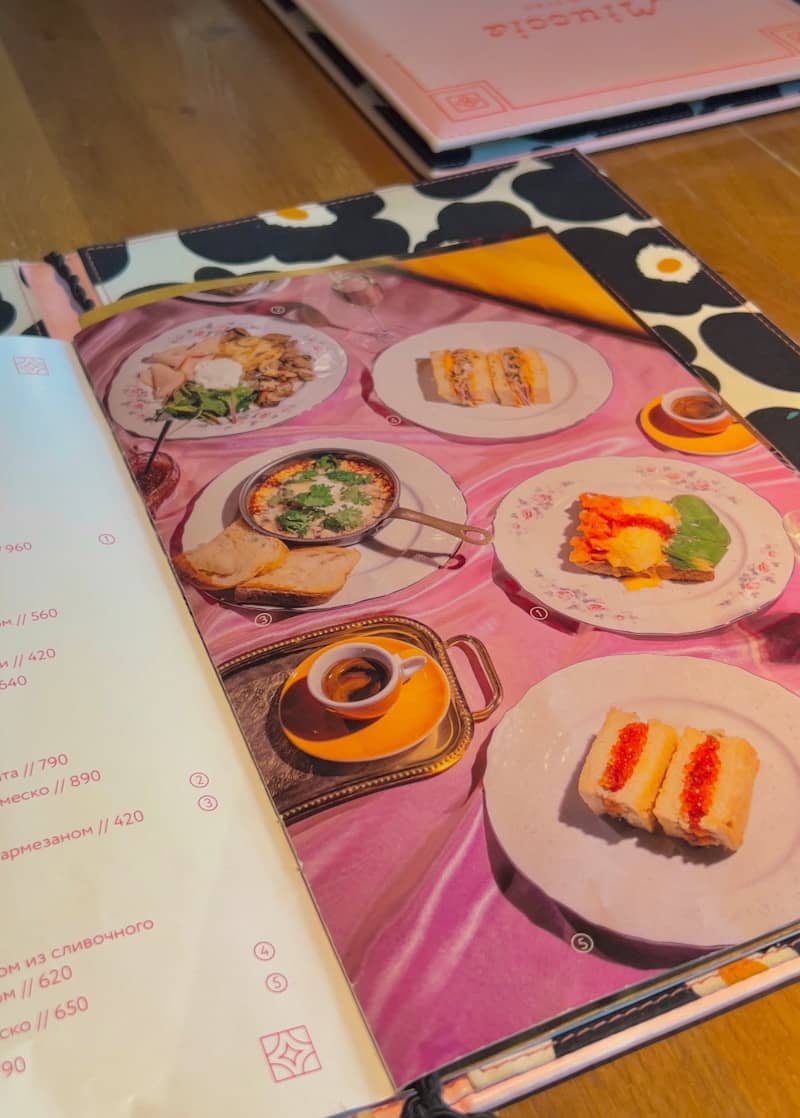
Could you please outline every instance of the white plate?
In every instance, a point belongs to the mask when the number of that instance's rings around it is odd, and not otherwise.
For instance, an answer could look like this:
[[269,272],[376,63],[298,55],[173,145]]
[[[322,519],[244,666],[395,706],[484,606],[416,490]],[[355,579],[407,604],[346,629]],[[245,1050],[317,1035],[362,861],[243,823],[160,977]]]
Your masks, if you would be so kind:
[[[668,459],[609,457],[581,460],[540,473],[517,486],[500,502],[495,519],[495,549],[500,562],[521,588],[549,608],[574,619],[608,630],[647,635],[691,634],[720,628],[775,601],[793,573],[794,557],[776,509],[750,489],[713,470]],[[716,568],[714,581],[696,583],[664,582],[659,587],[628,591],[622,580],[583,571],[568,564],[569,539],[577,532],[578,498],[584,490],[616,496],[651,496],[668,501],[679,494],[694,494],[708,502],[732,535],[728,551]]]
[[[231,304],[237,302],[253,301],[267,295],[273,295],[284,289],[291,281],[287,277],[279,280],[250,282],[246,292],[227,293],[225,288],[191,291],[184,293],[181,297],[188,300],[218,304]],[[243,276],[240,280],[241,284],[248,283],[247,277]],[[220,279],[221,284],[226,281]]]
[[[734,667],[710,660],[641,654],[583,661],[554,674],[533,687],[496,728],[489,750],[485,783],[486,805],[493,830],[511,862],[527,878],[576,915],[614,932],[650,941],[708,947],[744,942],[800,917],[800,771],[796,747],[800,699],[783,688]],[[688,725],[746,737],[757,750],[761,763],[744,842],[736,853],[692,847],[676,839],[646,833],[592,814],[577,795],[578,774],[589,746],[611,704],[637,713],[642,719],[661,718],[681,730]]]
[[190,439],[228,436],[274,426],[308,410],[329,397],[339,386],[347,370],[347,356],[337,342],[312,328],[279,320],[272,316],[250,315],[232,313],[185,322],[158,335],[139,347],[123,361],[111,385],[108,397],[108,410],[113,419],[131,433],[156,438],[163,422],[154,418],[163,401],[156,399],[151,389],[140,382],[139,374],[144,367],[143,359],[154,352],[176,345],[188,344],[236,326],[258,334],[274,333],[285,334],[297,339],[301,351],[313,358],[314,379],[303,383],[292,395],[274,407],[253,407],[237,416],[235,423],[226,420],[214,425],[199,420],[175,421],[167,439]]
[[[485,440],[534,437],[569,427],[583,420],[603,404],[612,390],[613,378],[605,359],[593,348],[571,336],[546,327],[518,322],[460,322],[436,328],[403,340],[387,349],[376,359],[372,374],[376,393],[386,405],[402,416],[424,427],[449,434]],[[418,378],[416,362],[438,349],[471,348],[487,351],[506,346],[536,346],[548,365],[551,404],[516,408],[492,404],[468,407],[426,399]]]
[[[184,526],[181,547],[189,550],[213,538],[238,516],[238,497],[241,484],[257,470],[287,455],[326,448],[332,445],[345,450],[359,451],[382,460],[396,472],[401,482],[400,505],[463,524],[467,515],[466,501],[452,478],[428,458],[403,447],[370,441],[337,438],[333,440],[309,440],[275,448],[237,463],[211,482],[199,496]],[[461,541],[436,529],[400,520],[387,520],[385,525],[356,545],[361,557],[342,590],[323,606],[309,608],[326,609],[356,603],[404,589],[443,566],[458,549]]]

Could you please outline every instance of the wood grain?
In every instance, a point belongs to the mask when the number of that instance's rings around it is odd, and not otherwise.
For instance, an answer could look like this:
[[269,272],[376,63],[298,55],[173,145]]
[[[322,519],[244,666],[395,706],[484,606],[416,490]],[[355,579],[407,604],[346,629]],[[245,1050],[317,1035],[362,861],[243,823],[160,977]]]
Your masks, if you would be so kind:
[[[300,201],[324,200],[415,177],[256,0],[5,0],[0,6],[0,94],[4,161],[0,169],[0,257],[38,258],[46,251],[234,217]],[[800,112],[789,113],[604,154],[595,161],[701,256],[794,336],[800,336]],[[709,1118],[760,1118],[800,1113],[800,1069],[790,1054],[800,1046],[800,988],[789,988],[598,1068],[505,1109],[505,1118]]]

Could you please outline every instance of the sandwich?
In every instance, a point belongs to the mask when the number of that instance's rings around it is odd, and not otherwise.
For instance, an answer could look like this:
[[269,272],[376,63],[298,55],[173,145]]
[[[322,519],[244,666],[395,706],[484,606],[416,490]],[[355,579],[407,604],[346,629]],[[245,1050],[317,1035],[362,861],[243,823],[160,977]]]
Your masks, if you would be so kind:
[[677,743],[677,734],[673,728],[657,720],[643,721],[634,713],[611,707],[602,726],[593,742],[580,773],[578,787],[580,796],[595,815],[606,814],[623,820],[632,826],[651,832],[656,828],[654,804]]
[[459,405],[472,407],[482,404],[498,402],[493,387],[486,353],[473,349],[435,350],[430,355],[432,370],[438,396],[446,402]]
[[550,396],[547,365],[534,347],[506,347],[487,354],[493,388],[498,404],[516,407],[550,403]]
[[709,732],[689,727],[681,736],[654,807],[655,817],[666,834],[682,839],[695,846],[715,845],[734,851],[741,845],[748,819],[755,779],[759,768],[759,759],[753,746],[743,738],[727,736],[718,730]]
[[283,542],[253,530],[242,519],[238,519],[208,542],[180,554],[173,559],[173,563],[183,580],[201,589],[216,591],[230,589],[248,579],[279,567],[290,552]]
[[489,403],[515,407],[549,403],[550,395],[547,365],[535,347],[510,346],[487,352],[471,349],[438,350],[430,353],[430,361],[438,397],[449,403],[470,407]]
[[701,499],[692,495],[680,495],[668,502],[652,497],[623,497],[584,492],[579,498],[581,509],[578,521],[578,535],[570,540],[570,562],[588,572],[620,578],[645,580],[635,585],[657,585],[662,579],[683,582],[713,581],[716,567],[724,556],[730,543],[730,534],[713,510]]
[[234,594],[234,601],[239,604],[268,606],[290,609],[323,605],[344,587],[347,578],[359,561],[361,555],[356,549],[330,546],[300,548],[289,551],[285,561],[278,567],[254,576],[237,585]]

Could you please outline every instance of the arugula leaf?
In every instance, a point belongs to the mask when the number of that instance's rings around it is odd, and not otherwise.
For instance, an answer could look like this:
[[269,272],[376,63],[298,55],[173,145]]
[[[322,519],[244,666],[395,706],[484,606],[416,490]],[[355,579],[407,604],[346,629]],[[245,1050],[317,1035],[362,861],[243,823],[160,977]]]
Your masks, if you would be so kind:
[[321,456],[316,460],[315,467],[316,470],[325,472],[336,469],[338,465],[338,460],[332,455],[326,454]]
[[256,392],[247,386],[241,385],[231,389],[209,389],[190,380],[175,390],[167,401],[157,412],[157,418],[161,418],[165,415],[181,419],[198,419],[208,422],[215,422],[234,413],[248,410],[255,398]]

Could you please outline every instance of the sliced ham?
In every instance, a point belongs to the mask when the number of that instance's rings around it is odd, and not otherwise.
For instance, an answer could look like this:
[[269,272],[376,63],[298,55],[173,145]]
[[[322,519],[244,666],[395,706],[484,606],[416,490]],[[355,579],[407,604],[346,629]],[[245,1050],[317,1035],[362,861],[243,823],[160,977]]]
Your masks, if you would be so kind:
[[156,398],[163,399],[168,397],[185,382],[185,378],[180,371],[162,363],[150,363],[139,374],[140,381],[152,389]]
[[195,368],[200,361],[205,360],[205,357],[198,355],[196,356],[187,356],[178,367],[178,371],[182,374],[184,382],[193,379]]
[[184,346],[173,346],[149,355],[144,358],[145,362],[151,364],[161,364],[177,368],[187,355],[188,351],[188,347]]
[[192,344],[185,351],[188,356],[197,358],[217,355],[220,341],[220,335],[209,335],[208,337]]

